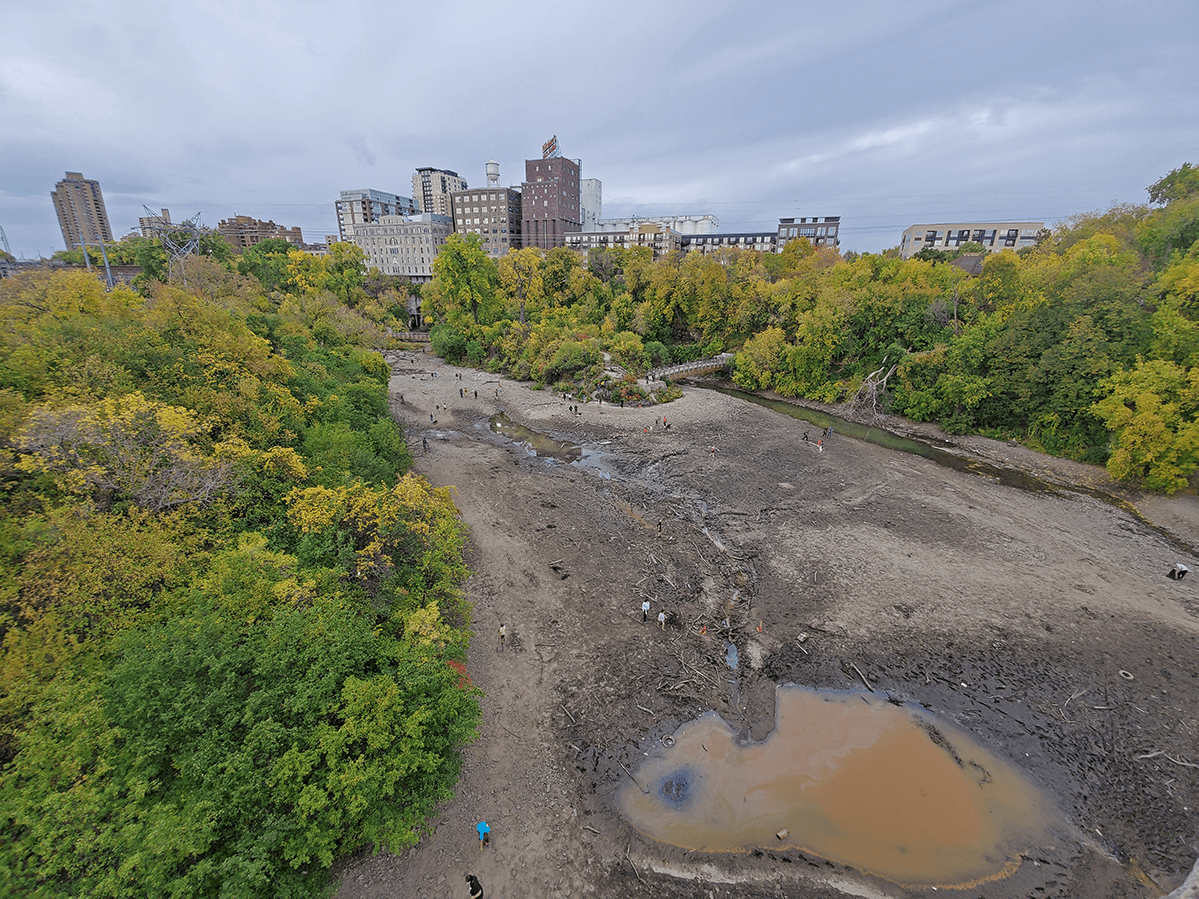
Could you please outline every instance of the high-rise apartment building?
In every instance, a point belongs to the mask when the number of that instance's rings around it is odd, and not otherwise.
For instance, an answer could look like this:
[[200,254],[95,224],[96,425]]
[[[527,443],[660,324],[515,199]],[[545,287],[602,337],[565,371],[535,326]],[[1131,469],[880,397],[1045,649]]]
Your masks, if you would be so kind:
[[417,168],[412,179],[413,198],[419,203],[420,212],[446,216],[452,216],[451,194],[466,190],[468,186],[467,181],[459,176],[456,172],[428,167]]
[[492,160],[487,165],[487,186],[453,193],[452,200],[454,231],[463,234],[475,233],[480,235],[484,251],[493,258],[503,256],[510,249],[521,248],[522,210],[522,193],[514,188],[499,187],[499,164]]
[[[540,159],[526,160],[526,178],[522,186],[522,245],[548,249],[565,245],[565,234],[581,231],[580,182],[581,162],[560,156],[544,156]],[[543,151],[557,153],[556,140],[551,142],[553,149]]]
[[66,172],[64,180],[58,182],[51,194],[60,227],[67,249],[72,250],[84,245],[95,245],[114,242],[101,190],[98,181],[86,179],[79,172]]
[[403,216],[416,214],[419,210],[419,203],[414,199],[371,189],[340,191],[340,197],[335,203],[340,241],[350,241],[356,226],[380,221],[383,216]]

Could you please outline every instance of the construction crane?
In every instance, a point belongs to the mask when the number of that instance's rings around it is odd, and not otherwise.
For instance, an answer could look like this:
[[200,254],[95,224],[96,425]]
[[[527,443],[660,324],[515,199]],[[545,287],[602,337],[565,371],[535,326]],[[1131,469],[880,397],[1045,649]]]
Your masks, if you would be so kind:
[[10,257],[12,254],[9,243],[2,226],[0,226],[0,244],[2,244],[5,253],[7,253]]

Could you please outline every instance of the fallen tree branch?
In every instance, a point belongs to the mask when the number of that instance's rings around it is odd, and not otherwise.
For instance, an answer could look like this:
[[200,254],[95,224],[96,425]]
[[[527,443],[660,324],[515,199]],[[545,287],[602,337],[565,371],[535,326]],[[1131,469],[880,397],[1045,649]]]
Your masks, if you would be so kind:
[[856,664],[851,662],[851,666],[858,675],[864,684],[870,692],[874,692],[872,687],[865,676],[861,671]]

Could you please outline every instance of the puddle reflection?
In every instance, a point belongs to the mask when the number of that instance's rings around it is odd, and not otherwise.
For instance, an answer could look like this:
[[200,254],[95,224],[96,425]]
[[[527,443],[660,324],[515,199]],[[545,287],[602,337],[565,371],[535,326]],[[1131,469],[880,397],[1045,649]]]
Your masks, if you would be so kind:
[[1051,802],[1031,786],[1014,767],[945,725],[864,694],[821,694],[798,687],[780,687],[777,696],[777,729],[762,743],[737,745],[732,730],[714,713],[680,728],[670,749],[646,761],[620,795],[621,810],[635,827],[655,839],[688,849],[712,851],[797,848],[905,885],[963,885],[1012,873],[1023,851],[1046,844],[1059,821]]
[[494,433],[501,434],[527,449],[534,455],[552,458],[574,463],[583,457],[584,452],[581,446],[564,443],[518,424],[505,414],[500,413],[490,418],[489,425]]

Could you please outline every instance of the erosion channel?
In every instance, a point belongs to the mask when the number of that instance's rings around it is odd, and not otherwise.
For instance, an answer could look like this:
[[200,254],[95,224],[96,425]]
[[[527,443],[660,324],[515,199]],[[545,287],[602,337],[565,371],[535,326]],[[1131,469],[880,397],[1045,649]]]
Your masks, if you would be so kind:
[[[639,410],[573,402],[415,353],[393,357],[392,410],[409,426],[419,474],[450,486],[471,532],[469,595],[475,607],[469,675],[486,694],[481,738],[466,749],[461,787],[418,846],[399,855],[363,853],[340,866],[339,897],[464,896],[464,871],[476,873],[489,897],[743,897],[941,896],[986,897],[1159,897],[1180,885],[1199,853],[1199,596],[1199,580],[1166,578],[1175,562],[1199,566],[1180,546],[1199,546],[1196,498],[1130,498],[1147,524],[1124,509],[1078,491],[1033,492],[835,433],[817,448],[813,426],[735,397],[690,385],[673,404]],[[751,752],[775,730],[777,687],[786,683],[848,697],[873,710],[896,709],[970,740],[1051,803],[1062,824],[1005,844],[1002,876],[917,877],[794,837],[771,835],[740,851],[651,838],[622,813],[622,794],[683,746],[688,727],[715,724],[726,752]],[[846,826],[867,827],[897,816],[895,801],[917,801],[876,762],[854,766],[855,806]],[[976,438],[955,447],[1059,483],[1094,486],[1103,473]],[[582,450],[559,457],[514,442],[515,428]],[[492,846],[480,850],[474,831],[479,819],[491,824]],[[802,728],[812,711],[783,709]]]

